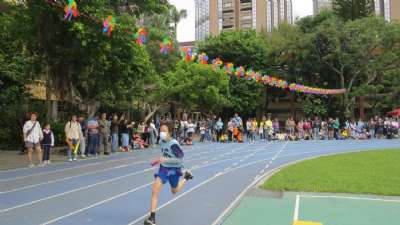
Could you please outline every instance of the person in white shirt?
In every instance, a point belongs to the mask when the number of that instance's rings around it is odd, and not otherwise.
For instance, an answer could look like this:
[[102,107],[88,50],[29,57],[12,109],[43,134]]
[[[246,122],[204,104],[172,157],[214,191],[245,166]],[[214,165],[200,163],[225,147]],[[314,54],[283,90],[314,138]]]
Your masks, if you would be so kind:
[[24,138],[25,146],[27,149],[28,153],[29,167],[34,167],[34,165],[32,161],[32,154],[34,148],[37,152],[37,156],[39,161],[39,166],[43,166],[42,159],[42,152],[40,144],[40,142],[43,138],[42,128],[41,128],[40,124],[37,120],[38,116],[36,112],[32,112],[31,114],[30,112],[30,120],[26,121],[23,127],[23,134]]
[[80,141],[81,136],[83,136],[82,131],[80,124],[77,120],[77,116],[73,114],[70,121],[66,123],[65,128],[66,141],[68,146],[68,152],[67,150],[68,156],[68,160],[71,161],[76,161],[77,159],[77,152],[79,145],[77,148],[77,146]]

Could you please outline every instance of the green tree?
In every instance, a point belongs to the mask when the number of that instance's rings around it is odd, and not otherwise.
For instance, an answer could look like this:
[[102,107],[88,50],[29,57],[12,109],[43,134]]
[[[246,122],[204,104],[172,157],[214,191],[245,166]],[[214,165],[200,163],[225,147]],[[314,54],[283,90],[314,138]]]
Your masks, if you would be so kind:
[[[348,91],[340,98],[330,97],[321,99],[328,106],[328,114],[344,113],[345,116],[350,117],[354,115],[354,108],[357,104],[357,100],[366,97],[370,100],[376,99],[383,104],[382,97],[386,96],[390,99],[390,95],[384,94],[384,89],[389,90],[390,83],[396,83],[393,75],[398,72],[397,66],[399,62],[398,53],[398,44],[396,31],[398,27],[398,23],[389,23],[378,17],[368,17],[345,22],[327,11],[314,17],[308,17],[298,21],[298,28],[287,29],[282,32],[273,34],[272,45],[274,54],[279,55],[278,62],[288,65],[288,72],[296,75],[298,82],[314,86],[333,88],[344,88]],[[379,105],[377,100],[375,105]]]
[[177,32],[177,27],[179,22],[183,19],[187,18],[187,10],[183,9],[179,10],[177,10],[175,6],[172,6],[170,10],[170,15],[173,23],[175,35],[176,38]]
[[[31,25],[26,39],[29,44],[28,50],[39,57],[37,63],[47,82],[49,93],[56,92],[65,101],[92,115],[98,110],[100,106],[112,107],[118,104],[129,106],[135,92],[143,92],[144,82],[151,82],[154,71],[150,62],[150,58],[145,48],[134,43],[133,35],[124,31],[129,30],[134,31],[135,25],[135,16],[128,10],[124,10],[104,0],[95,1],[78,1],[78,6],[81,12],[101,20],[109,15],[114,15],[117,22],[117,27],[112,34],[111,38],[101,33],[102,25],[83,17],[74,18],[72,23],[63,21],[63,11],[42,1],[27,1],[26,10],[23,15],[26,23]],[[114,3],[124,7],[123,2]],[[157,6],[155,10],[159,10],[162,6]],[[130,6],[133,1],[127,1]]]
[[[225,63],[231,62],[238,66],[243,66],[247,69],[252,69],[256,71],[265,71],[270,68],[269,57],[270,47],[267,40],[263,35],[258,34],[253,30],[248,31],[241,31],[223,32],[218,36],[212,37],[198,45],[198,52],[204,52],[212,59],[219,57]],[[253,113],[261,108],[264,112],[266,109],[266,87],[258,83],[251,81],[246,81],[242,79],[232,78],[229,84],[231,107],[225,108],[225,114],[231,114],[235,111],[238,111],[248,115]]]
[[29,72],[32,68],[32,57],[30,57],[25,46],[25,43],[19,38],[21,31],[25,25],[19,23],[19,18],[14,16],[14,14],[7,14],[3,12],[0,15],[0,19],[2,22],[0,25],[0,106],[2,110],[2,115],[0,118],[0,124],[3,124],[0,128],[0,147],[8,147],[11,145],[15,145],[21,141],[21,128],[25,118],[25,112],[28,110],[32,110],[32,108],[24,107],[29,101],[29,94],[26,89],[26,85],[29,79]]
[[167,73],[163,79],[165,80],[162,87],[162,94],[164,98],[163,102],[167,104],[173,102],[179,107],[187,111],[196,110],[207,114],[212,113],[218,113],[222,111],[222,109],[230,104],[228,100],[229,96],[229,79],[223,71],[218,69],[214,70],[211,66],[192,63],[187,63],[181,60],[177,65],[175,70]]
[[354,20],[369,16],[374,15],[375,9],[374,0],[333,0],[333,9],[337,15],[344,19],[345,20]]

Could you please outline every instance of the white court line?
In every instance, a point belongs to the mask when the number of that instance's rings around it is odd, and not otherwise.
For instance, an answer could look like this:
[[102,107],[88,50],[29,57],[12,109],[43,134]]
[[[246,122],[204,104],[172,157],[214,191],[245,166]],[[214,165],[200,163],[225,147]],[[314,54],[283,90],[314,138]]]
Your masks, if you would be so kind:
[[400,199],[389,199],[379,198],[361,197],[343,196],[339,196],[329,195],[331,196],[324,195],[326,196],[318,195],[300,195],[300,197],[307,198],[332,198],[341,199],[358,200],[376,201],[387,202],[391,202],[400,203]]
[[296,195],[295,207],[293,217],[293,221],[298,221],[299,209],[300,199],[300,195]]
[[338,199],[357,200],[378,201],[383,202],[391,202],[400,203],[400,199],[384,199],[380,198],[360,197],[343,196],[327,195],[296,195],[295,207],[293,217],[293,221],[298,221],[299,216],[299,212],[300,206],[299,208],[300,202],[300,198],[331,198]]
[[[336,152],[332,152],[328,154],[325,154],[314,156],[309,157],[286,163],[275,168],[262,175],[256,175],[257,178],[239,194],[235,200],[223,211],[212,224],[213,225],[220,225],[223,221],[227,214],[232,211],[232,210],[238,203],[248,190],[259,182],[266,177],[283,168],[303,161],[308,160],[315,158],[327,156],[332,155],[336,155],[350,153],[355,152],[370,151],[368,150],[349,150],[351,151],[346,151],[342,152],[338,151]],[[317,151],[313,150],[311,151],[302,152],[300,153],[288,154],[280,156],[279,158],[284,158],[311,153],[315,153],[326,152],[326,150]],[[254,164],[264,161],[266,161],[271,160],[267,158],[267,159],[255,161]]]

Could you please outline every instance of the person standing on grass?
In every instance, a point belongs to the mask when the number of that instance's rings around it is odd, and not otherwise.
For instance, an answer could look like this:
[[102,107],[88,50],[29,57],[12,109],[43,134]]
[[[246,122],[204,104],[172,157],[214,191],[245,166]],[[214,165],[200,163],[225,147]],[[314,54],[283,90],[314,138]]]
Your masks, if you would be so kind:
[[43,162],[46,166],[46,164],[50,164],[50,157],[51,147],[54,147],[54,135],[52,131],[51,130],[51,126],[48,122],[44,127],[43,132],[43,138],[42,142],[43,150]]
[[102,112],[100,120],[98,121],[99,127],[99,135],[100,143],[99,147],[100,151],[102,148],[103,150],[104,155],[109,155],[108,146],[108,140],[110,133],[110,124],[108,120],[107,119],[107,114]]
[[[173,139],[169,131],[169,127],[163,124],[160,129],[160,144],[162,155],[161,157],[152,161],[152,166],[160,164],[158,172],[154,175],[155,179],[152,188],[151,202],[150,211],[150,215],[144,222],[145,225],[155,225],[156,223],[155,217],[158,201],[158,197],[161,190],[163,186],[166,182],[169,182],[172,194],[177,194],[185,185],[187,181],[194,177],[190,171],[182,172],[184,154],[177,140]],[[182,175],[185,179],[179,179]]]
[[66,123],[64,131],[65,131],[66,138],[66,142],[68,146],[67,155],[68,153],[68,161],[76,161],[77,159],[77,150],[76,148],[80,140],[80,137],[83,136],[80,124],[77,120],[77,116],[73,114],[70,121]]
[[37,156],[39,161],[39,166],[42,166],[42,152],[40,144],[40,142],[43,138],[43,133],[40,124],[37,120],[38,115],[36,112],[32,112],[31,114],[30,112],[30,120],[26,121],[23,127],[23,136],[25,144],[25,146],[28,152],[29,167],[34,167],[34,165],[32,161],[32,154],[34,148],[37,152]]

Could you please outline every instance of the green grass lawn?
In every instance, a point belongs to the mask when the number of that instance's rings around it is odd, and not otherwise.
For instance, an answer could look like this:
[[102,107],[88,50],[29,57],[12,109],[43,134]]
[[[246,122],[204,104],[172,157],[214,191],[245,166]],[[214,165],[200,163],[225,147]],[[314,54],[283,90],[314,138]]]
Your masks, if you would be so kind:
[[318,192],[350,193],[361,194],[372,194],[400,196],[400,149],[391,149],[387,150],[359,152],[353,153],[349,153],[331,156],[327,156],[309,160],[288,166],[275,174],[263,184],[263,188],[271,190]]

